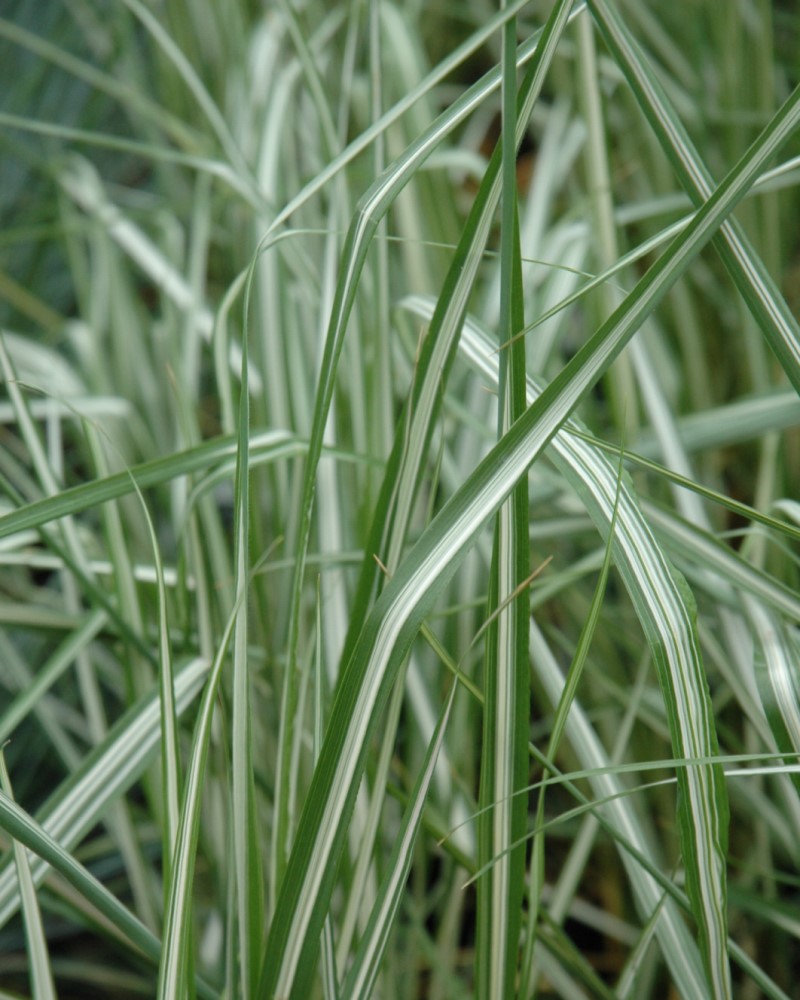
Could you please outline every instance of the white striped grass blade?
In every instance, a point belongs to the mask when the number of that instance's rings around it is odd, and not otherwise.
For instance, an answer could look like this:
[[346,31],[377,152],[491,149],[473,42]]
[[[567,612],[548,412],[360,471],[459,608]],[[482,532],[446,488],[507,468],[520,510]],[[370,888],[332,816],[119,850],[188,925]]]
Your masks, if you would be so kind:
[[[692,617],[692,606],[640,513],[636,499],[623,480],[620,494],[614,554],[656,657],[668,714],[671,720],[675,753],[692,758],[714,755],[716,743],[706,684]],[[727,963],[726,918],[720,907],[725,897],[725,850],[727,811],[724,783],[716,767],[712,765],[683,771],[686,793],[680,802],[688,817],[705,816],[703,826],[686,823],[691,839],[683,844],[688,869],[695,863],[697,878],[701,886],[702,912],[695,915],[709,924],[709,940],[718,948],[717,963]],[[587,443],[562,431],[553,440],[553,450],[596,521],[606,534],[614,520],[617,477],[610,462]],[[468,323],[463,331],[461,344],[464,355],[488,378],[496,382],[497,364],[491,342]],[[541,390],[529,379],[529,400],[532,404]]]
[[752,565],[731,549],[676,515],[667,513],[655,504],[645,502],[643,507],[649,523],[674,553],[680,557],[689,572],[689,566],[696,565],[704,569],[713,568],[720,579],[755,598],[762,604],[794,621],[800,620],[800,598],[794,590]]
[[[71,850],[99,819],[109,804],[125,792],[149,765],[158,749],[161,737],[159,692],[153,692],[123,716],[109,732],[104,742],[92,751],[81,768],[61,785],[57,793],[40,811],[39,821],[46,832],[67,850]],[[207,661],[198,658],[191,661],[175,674],[175,695],[176,710],[179,715],[188,708],[201,688],[208,670]],[[20,904],[16,876],[12,866],[6,863],[0,867],[0,926],[4,925]],[[46,874],[47,864],[39,858],[31,865],[34,881],[38,884]]]
[[781,749],[800,753],[800,682],[797,677],[800,664],[800,646],[796,632],[792,633],[774,613],[747,594],[743,602],[761,651],[760,665],[757,669],[758,688],[764,709],[777,744]]
[[[242,591],[230,614],[204,689],[195,729],[192,750],[185,783],[174,860],[170,882],[165,888],[167,896],[164,935],[165,945],[162,950],[159,972],[157,1000],[169,1000],[184,996],[187,970],[190,933],[191,894],[199,829],[199,817],[203,783],[218,687],[243,596]],[[244,968],[241,972],[243,978],[246,974]],[[245,928],[240,928],[240,933],[245,933]]]
[[443,707],[435,730],[426,752],[421,769],[410,797],[395,839],[395,843],[377,899],[342,989],[342,995],[350,1000],[369,1000],[386,946],[405,887],[427,795],[443,740],[457,686],[454,682]]
[[[50,964],[47,942],[36,892],[36,888],[31,873],[26,849],[16,838],[13,843],[13,852],[19,888],[27,949],[32,995],[37,1000],[57,1000]],[[3,795],[13,802],[13,793],[3,750],[0,748],[0,785]]]
[[[637,908],[647,922],[657,913],[655,933],[675,985],[684,1000],[708,1000],[708,988],[699,951],[689,932],[679,908],[671,896],[664,900],[664,888],[623,849],[620,856],[627,873]],[[574,702],[566,724],[566,735],[575,754],[585,769],[595,771],[590,780],[595,797],[609,800],[603,807],[603,815],[622,837],[647,857],[652,857],[652,848],[620,780],[609,767],[610,762],[599,739],[590,724],[579,702]],[[537,665],[537,674],[552,703],[558,705],[564,686],[564,678],[555,659],[538,627],[531,621],[531,653]],[[625,520],[624,510],[619,510],[619,533]]]
[[[66,850],[59,844],[31,817],[18,805],[6,796],[0,796],[0,826],[13,838],[39,857],[71,885],[115,928],[122,938],[127,940],[154,964],[158,963],[162,949],[161,941],[125,906]],[[199,989],[201,995],[208,996],[208,990]]]
[[[260,940],[263,925],[262,882],[255,828],[254,775],[252,755],[250,679],[248,650],[249,522],[249,393],[242,391],[240,395],[237,459],[234,487],[235,529],[235,570],[236,590],[233,643],[232,770],[233,846],[236,887],[241,995],[246,1000],[252,997],[258,974],[259,956],[255,941]],[[248,385],[248,351],[245,337],[242,354],[241,385]]]
[[[210,472],[195,488],[191,496],[195,497],[206,488],[211,488],[218,479],[230,477],[236,459],[236,439],[225,436],[164,457],[138,465],[95,481],[67,488],[52,496],[33,502],[0,517],[0,539],[34,528],[39,528],[63,517],[86,510],[105,502],[125,496],[134,491],[134,484],[144,489],[195,473]],[[254,434],[250,441],[250,463],[255,465],[303,455],[307,446],[301,439],[286,431],[270,430]]]
[[[514,0],[486,22],[463,43],[437,64],[425,78],[356,138],[329,164],[314,177],[277,215],[266,236],[272,233],[320,191],[330,180],[421,99],[430,92],[453,70],[476,51],[509,19],[513,17],[528,4],[530,0]],[[500,71],[496,68],[488,73],[454,103],[459,104],[465,97],[472,103],[477,93],[479,102],[485,99],[497,89],[500,83]],[[525,63],[531,56],[539,40],[536,33],[518,49],[518,67]],[[586,6],[585,0],[575,0],[570,18],[574,19]]]
[[[658,550],[624,476],[620,489],[615,545],[616,560],[638,609],[645,601],[653,606],[646,616],[667,638],[666,648],[675,659],[678,652],[671,634],[676,622],[674,611],[666,614],[659,611],[659,594],[676,590],[665,560]],[[556,460],[577,488],[593,518],[605,533],[613,523],[618,475],[609,461],[580,437],[569,435],[570,423],[554,437],[552,447]],[[491,340],[469,321],[464,328],[460,345],[463,356],[492,384],[497,380],[497,357]],[[671,667],[683,681],[677,688],[678,693],[688,684],[697,683],[696,665],[687,666],[679,656]],[[686,752],[686,756],[714,757],[710,747],[700,744],[701,752]],[[529,402],[533,402],[540,390],[532,379],[528,381]],[[685,618],[680,632],[691,632],[691,622]],[[669,600],[679,608],[683,601],[678,593]],[[693,642],[686,642],[692,657],[696,657],[696,648]],[[696,695],[687,694],[691,705],[702,692]],[[424,303],[415,301],[420,310]],[[683,719],[689,718],[685,709]]]

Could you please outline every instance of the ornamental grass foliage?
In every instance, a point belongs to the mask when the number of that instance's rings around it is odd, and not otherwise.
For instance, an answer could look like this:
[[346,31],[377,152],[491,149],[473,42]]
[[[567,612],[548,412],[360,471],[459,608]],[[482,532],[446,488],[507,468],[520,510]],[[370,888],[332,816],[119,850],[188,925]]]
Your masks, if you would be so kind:
[[800,406],[799,81],[800,12],[792,2],[580,0],[446,4],[304,0],[71,0],[60,5],[14,0],[0,11],[1,240],[0,245],[0,997],[262,1000],[797,997],[800,764]]

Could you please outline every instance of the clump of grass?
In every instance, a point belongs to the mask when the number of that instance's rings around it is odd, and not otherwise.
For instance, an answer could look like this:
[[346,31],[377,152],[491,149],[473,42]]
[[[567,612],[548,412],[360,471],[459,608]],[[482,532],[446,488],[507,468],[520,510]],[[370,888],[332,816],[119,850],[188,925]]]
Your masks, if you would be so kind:
[[47,10],[20,2],[0,26],[9,59],[3,60],[4,211],[0,542],[3,777],[0,980],[18,995],[320,997],[785,996],[792,992],[798,803],[798,448],[800,331],[788,303],[796,260],[799,95],[785,38],[798,27],[767,2],[684,11],[611,0],[430,11],[392,4],[151,5],[121,0],[113,15],[91,1]]

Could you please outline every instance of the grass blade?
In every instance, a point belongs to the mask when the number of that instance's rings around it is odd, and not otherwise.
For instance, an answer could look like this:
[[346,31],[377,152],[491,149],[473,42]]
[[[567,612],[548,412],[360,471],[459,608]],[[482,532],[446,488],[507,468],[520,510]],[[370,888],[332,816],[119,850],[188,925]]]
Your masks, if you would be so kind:
[[[32,993],[34,1000],[55,1000],[56,995],[49,958],[46,936],[36,895],[36,890],[32,877],[25,848],[15,839],[13,849],[18,881],[28,954]],[[3,752],[0,750],[0,785],[5,796],[13,802],[11,784]]]

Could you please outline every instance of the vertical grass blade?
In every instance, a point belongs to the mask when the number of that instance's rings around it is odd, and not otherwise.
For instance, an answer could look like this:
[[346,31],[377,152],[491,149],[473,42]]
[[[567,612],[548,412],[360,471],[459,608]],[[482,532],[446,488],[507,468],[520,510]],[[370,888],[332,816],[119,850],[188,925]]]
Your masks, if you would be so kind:
[[395,839],[395,844],[386,868],[386,875],[380,886],[379,895],[343,986],[342,995],[350,1000],[367,1000],[371,997],[382,957],[401,901],[411,864],[413,851],[422,817],[426,798],[444,736],[457,686],[454,682],[444,704],[432,739],[426,751],[421,771],[417,778]]
[[[167,898],[164,941],[159,968],[157,1000],[171,1000],[185,995],[190,945],[192,890],[200,822],[200,807],[212,725],[219,685],[232,636],[236,626],[240,605],[238,600],[230,615],[223,634],[202,695],[183,795],[179,827],[170,882],[167,887]],[[243,978],[248,970],[241,967],[240,973]]]
[[[478,827],[478,865],[498,859],[478,885],[476,949],[477,996],[486,1000],[514,995],[517,972],[526,848],[522,841],[527,819],[527,796],[519,793],[527,786],[530,683],[528,644],[528,589],[522,585],[529,575],[529,508],[527,478],[522,476],[496,517],[488,610],[491,621],[487,632],[484,668],[484,708],[479,801],[482,811]],[[517,335],[524,327],[520,241],[517,211],[516,153],[517,112],[514,49],[516,22],[512,19],[503,31],[500,307],[499,343],[510,345],[501,351],[498,392],[498,437],[499,441],[525,410],[525,345]]]
[[232,814],[239,941],[239,954],[242,997],[247,1000],[252,996],[258,976],[260,957],[258,948],[263,930],[263,891],[259,849],[259,836],[255,802],[252,751],[252,708],[248,649],[249,523],[249,437],[248,348],[245,336],[242,351],[242,378],[238,422],[238,441],[234,496],[235,523],[234,528],[236,599],[233,657],[232,758]]

